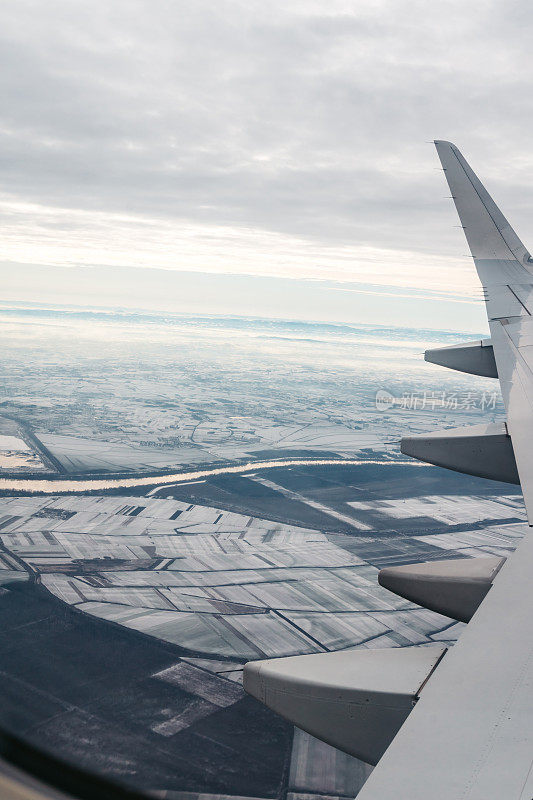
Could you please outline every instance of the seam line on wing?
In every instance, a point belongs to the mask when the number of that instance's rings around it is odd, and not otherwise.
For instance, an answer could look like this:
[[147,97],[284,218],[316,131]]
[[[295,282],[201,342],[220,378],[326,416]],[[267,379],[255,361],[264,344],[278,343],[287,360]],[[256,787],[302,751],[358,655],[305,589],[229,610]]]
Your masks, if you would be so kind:
[[512,285],[507,285],[507,287],[516,299],[524,309],[527,313],[531,317],[531,313],[527,307],[524,303],[516,293],[511,286]]

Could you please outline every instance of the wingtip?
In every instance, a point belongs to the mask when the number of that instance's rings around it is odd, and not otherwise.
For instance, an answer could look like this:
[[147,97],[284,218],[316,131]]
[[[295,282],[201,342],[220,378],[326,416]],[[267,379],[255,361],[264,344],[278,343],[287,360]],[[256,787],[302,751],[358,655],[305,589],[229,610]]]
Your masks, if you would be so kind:
[[436,147],[441,146],[448,146],[452,148],[457,149],[457,146],[453,143],[449,141],[445,140],[434,140],[434,143]]

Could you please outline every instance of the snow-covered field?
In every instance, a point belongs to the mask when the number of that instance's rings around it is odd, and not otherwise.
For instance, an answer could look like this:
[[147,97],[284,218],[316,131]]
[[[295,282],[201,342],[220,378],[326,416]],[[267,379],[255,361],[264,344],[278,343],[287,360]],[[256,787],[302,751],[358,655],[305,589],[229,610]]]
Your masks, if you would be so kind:
[[0,434],[0,469],[8,471],[32,472],[46,469],[41,459],[21,438],[11,435]]

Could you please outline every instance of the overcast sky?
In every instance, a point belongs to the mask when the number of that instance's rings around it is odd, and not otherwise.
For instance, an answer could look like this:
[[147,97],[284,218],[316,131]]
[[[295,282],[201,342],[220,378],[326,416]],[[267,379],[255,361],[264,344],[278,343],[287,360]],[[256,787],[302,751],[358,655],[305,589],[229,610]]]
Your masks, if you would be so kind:
[[[442,137],[457,143],[527,244],[533,247],[532,42],[533,7],[527,0],[440,0],[267,1],[57,0],[4,0],[0,5],[0,221],[0,256],[5,274],[15,275],[12,265],[139,267],[339,281],[348,289],[373,292],[372,285],[452,293],[470,301],[479,297],[477,282],[448,194],[431,140]],[[461,314],[472,313],[476,326],[483,317],[479,304],[462,303]]]

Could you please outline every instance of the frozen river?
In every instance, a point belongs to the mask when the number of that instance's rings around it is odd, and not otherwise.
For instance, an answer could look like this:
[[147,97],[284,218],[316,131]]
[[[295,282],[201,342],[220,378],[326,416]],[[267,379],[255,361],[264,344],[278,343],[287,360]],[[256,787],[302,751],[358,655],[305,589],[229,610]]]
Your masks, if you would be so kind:
[[[291,459],[259,461],[236,465],[206,468],[199,470],[178,472],[161,475],[145,475],[136,477],[59,479],[23,478],[0,478],[0,491],[27,492],[43,494],[54,494],[81,493],[114,489],[129,489],[146,486],[166,486],[200,480],[219,475],[243,474],[248,472],[282,467],[305,466],[332,466],[339,465],[350,466],[381,465],[385,464],[398,465],[398,460],[338,459]],[[404,462],[416,466],[428,466],[414,462]]]

